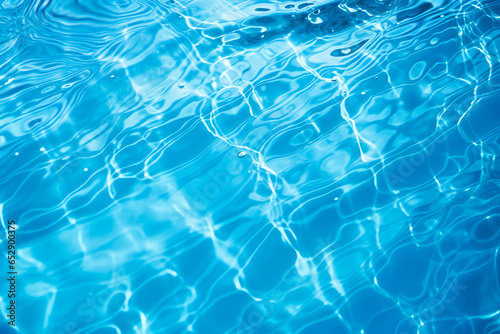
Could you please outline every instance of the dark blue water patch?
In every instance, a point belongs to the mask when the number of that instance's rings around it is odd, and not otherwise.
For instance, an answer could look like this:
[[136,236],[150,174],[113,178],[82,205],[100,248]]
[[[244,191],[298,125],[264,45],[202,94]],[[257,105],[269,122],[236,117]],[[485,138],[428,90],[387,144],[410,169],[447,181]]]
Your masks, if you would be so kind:
[[331,52],[330,55],[336,57],[344,57],[350,55],[358,50],[365,45],[368,41],[369,40],[365,40],[353,45],[347,46],[343,48],[339,49],[337,49]]
[[[188,284],[193,284],[206,272],[212,261],[215,251],[211,242],[204,238],[201,235],[192,241],[193,246],[182,252],[178,253],[176,257],[172,259],[176,266],[178,274],[181,275]],[[195,257],[197,259],[195,264],[192,262]]]
[[[366,287],[358,291],[349,298],[349,303],[344,304],[341,309],[341,312],[350,323],[364,329],[377,318],[382,313],[396,307],[394,301],[385,296],[374,286],[372,287]],[[400,314],[395,317],[396,321],[403,316]]]
[[350,333],[349,329],[344,322],[340,319],[335,314],[326,319],[318,322],[309,326],[302,330],[296,333],[305,334],[328,334],[332,333],[341,334],[346,334]]
[[496,182],[482,182],[481,184],[477,185],[477,189],[475,191],[474,195],[477,199],[485,201],[492,200],[496,199],[499,195],[500,194],[500,190]]
[[29,121],[28,125],[31,129],[32,128],[36,125],[42,122],[42,119],[41,118],[37,118],[35,119],[34,119],[30,121]]
[[[455,312],[465,313],[471,315],[492,314],[498,311],[498,303],[495,299],[500,297],[500,293],[497,280],[498,270],[494,265],[494,251],[492,250],[490,254],[486,254],[472,257],[463,262],[469,264],[461,270],[465,272],[457,278],[457,284],[460,284],[459,288],[450,289],[447,295],[454,302],[449,305],[450,311],[455,309]],[[468,267],[473,270],[467,272]],[[493,294],[496,298],[489,298]]]
[[329,201],[325,199],[322,204],[317,200],[315,204],[319,212],[312,217],[310,223],[306,225],[298,225],[293,227],[294,233],[307,234],[308,238],[300,238],[298,248],[303,250],[303,254],[309,256],[315,256],[323,250],[331,246],[335,248],[341,245],[332,243],[337,239],[337,237],[341,224],[342,220],[337,208],[332,205],[328,205]]
[[[500,103],[500,95],[499,93],[489,96],[474,104],[463,118],[459,125],[460,130],[464,132],[468,138],[474,142],[486,137],[491,133],[500,129],[500,117],[498,117],[498,106]],[[487,118],[488,122],[483,121]]]
[[488,0],[484,2],[485,7],[486,7],[498,16],[500,16],[500,4],[495,0]]
[[499,240],[498,236],[500,231],[500,220],[498,214],[497,215],[489,216],[481,220],[475,224],[472,230],[472,234],[475,240],[482,243],[490,241]]
[[396,15],[398,22],[411,18],[416,17],[420,15],[433,8],[433,4],[429,2],[425,2],[417,7],[412,9],[401,12]]
[[[314,36],[319,37],[331,35],[354,25],[360,23],[373,19],[372,13],[379,15],[388,14],[397,8],[392,1],[385,3],[380,3],[358,2],[357,7],[361,10],[354,12],[346,12],[339,7],[337,1],[313,8],[308,7],[313,3],[306,3],[298,6],[299,9],[307,8],[304,12],[298,12],[293,14],[281,13],[275,13],[271,15],[254,18],[246,20],[243,25],[246,27],[265,27],[266,31],[255,33],[249,33],[235,30],[235,27],[217,28],[220,32],[216,36],[220,36],[223,32],[228,33],[231,29],[239,34],[241,38],[225,43],[230,45],[243,46],[259,45],[265,42],[291,34],[293,39],[300,40]],[[311,13],[321,18],[323,22],[320,24],[315,24],[309,20]]]
[[297,7],[299,10],[310,6],[314,5],[314,3],[303,3],[297,6]]
[[198,332],[201,331],[205,328],[211,328],[216,333],[223,333],[234,327],[240,326],[241,319],[241,315],[245,308],[252,300],[245,292],[236,292],[222,297],[213,303],[197,320],[193,328]]
[[[370,320],[368,324],[365,328],[365,333],[383,332],[386,333],[398,333],[397,329],[399,325],[402,321],[406,320],[400,309],[396,306],[395,306],[388,310],[379,310]],[[364,307],[364,303],[359,304],[359,308]]]
[[425,290],[428,283],[427,273],[431,270],[432,261],[433,247],[422,247],[412,244],[407,244],[397,249],[390,253],[386,254],[385,259],[385,266],[380,268],[379,272],[376,268],[378,284],[393,298],[401,298],[409,300],[418,297]]
[[[275,229],[270,233],[255,252],[250,261],[244,270],[246,286],[255,294],[262,297],[281,282],[288,270],[296,260],[296,254],[291,246],[285,243],[277,243],[276,240],[282,240],[280,233]],[[260,271],[266,272],[266,279],[263,281]]]
[[24,193],[23,199],[19,199],[14,202],[15,206],[16,212],[23,213],[28,213],[34,209],[29,209],[29,201],[32,201],[37,191],[48,192],[55,194],[54,196],[46,196],[37,200],[39,204],[39,209],[55,207],[55,203],[60,200],[58,193],[58,184],[54,182],[54,178],[48,179],[35,183],[31,183],[34,178],[40,178],[45,172],[41,169],[33,172],[20,172],[13,175],[9,180],[11,184],[15,184],[19,187],[18,189]]
[[[291,320],[288,332],[295,333],[334,333],[345,334],[350,333],[350,325],[340,318],[336,313],[336,309],[330,305],[324,305],[320,300],[312,300],[312,301],[302,306]],[[309,321],[313,318],[319,319],[315,322]],[[310,325],[303,326],[304,323],[309,323]]]
[[372,180],[370,179],[371,173],[370,171],[355,173],[358,175],[351,174],[350,177],[353,181],[357,178],[363,178],[368,181],[363,182],[359,182],[356,187],[349,191],[345,193],[343,197],[339,201],[339,210],[342,215],[357,215],[355,214],[364,215],[363,210],[370,210],[373,206],[376,196],[377,190]]
[[235,333],[263,333],[270,332],[278,326],[267,321],[273,316],[276,316],[279,311],[274,303],[267,301],[260,301],[258,302],[254,302],[248,307],[243,310],[238,322]]
[[[155,277],[154,274],[143,277],[145,278],[145,282],[137,288],[135,293],[131,296],[130,300],[144,310],[150,312],[164,303],[163,298],[167,298],[171,296],[178,297],[180,294],[176,296],[176,284],[179,284],[175,278],[171,274],[167,274]],[[156,298],[150,298],[153,296],[157,296],[162,295],[162,299]],[[178,300],[177,302],[182,302],[182,300]],[[175,300],[171,300],[172,304]]]

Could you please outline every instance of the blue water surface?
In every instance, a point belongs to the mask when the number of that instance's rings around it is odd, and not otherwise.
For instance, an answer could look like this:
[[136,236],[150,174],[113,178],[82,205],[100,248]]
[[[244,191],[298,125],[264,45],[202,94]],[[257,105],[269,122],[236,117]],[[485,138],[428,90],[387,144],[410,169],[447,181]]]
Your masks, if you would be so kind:
[[7,260],[1,260],[0,333],[97,334],[203,333],[394,334],[500,333],[500,0],[489,0],[147,0],[0,0],[0,172],[1,254],[7,253],[7,221],[17,221],[17,309],[16,328],[7,324]]

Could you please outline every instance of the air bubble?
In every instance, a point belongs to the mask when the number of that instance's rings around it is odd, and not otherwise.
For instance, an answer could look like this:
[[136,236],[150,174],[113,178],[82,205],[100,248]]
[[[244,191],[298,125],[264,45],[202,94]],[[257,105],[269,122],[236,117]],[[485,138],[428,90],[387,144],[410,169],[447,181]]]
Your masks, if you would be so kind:
[[178,84],[178,87],[182,89],[183,88],[185,87],[185,83],[183,82],[182,82]]
[[246,152],[242,151],[241,150],[238,154],[238,157],[241,158],[245,157],[246,156]]

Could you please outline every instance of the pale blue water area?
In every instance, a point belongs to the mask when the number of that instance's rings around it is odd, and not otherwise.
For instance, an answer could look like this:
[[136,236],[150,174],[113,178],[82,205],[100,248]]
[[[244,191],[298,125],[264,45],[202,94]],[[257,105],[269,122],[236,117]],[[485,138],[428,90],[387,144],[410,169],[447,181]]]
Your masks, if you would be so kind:
[[[4,231],[8,220],[17,220],[17,327],[7,325],[7,259],[2,261],[0,333],[52,334],[249,333],[343,334],[348,333],[387,334],[500,333],[500,65],[500,0],[344,0],[340,1],[134,0],[2,0],[0,11],[0,209]],[[2,233],[0,247],[3,256],[7,251],[7,233]]]

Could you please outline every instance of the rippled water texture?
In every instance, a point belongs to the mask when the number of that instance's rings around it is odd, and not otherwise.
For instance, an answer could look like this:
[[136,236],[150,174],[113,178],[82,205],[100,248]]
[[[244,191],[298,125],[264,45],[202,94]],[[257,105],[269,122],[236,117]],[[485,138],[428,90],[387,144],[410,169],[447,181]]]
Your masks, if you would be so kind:
[[[500,333],[500,106],[500,0],[344,0],[340,1],[200,0],[0,0],[0,208],[4,230],[8,219],[17,220],[18,269],[17,328],[6,324],[6,274],[2,274],[0,333],[32,334],[219,333],[382,334]],[[0,249],[6,253],[6,233],[2,233]],[[7,261],[2,261],[0,272],[7,272]]]

